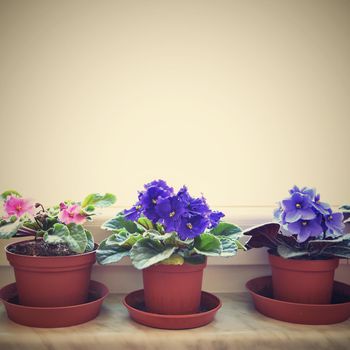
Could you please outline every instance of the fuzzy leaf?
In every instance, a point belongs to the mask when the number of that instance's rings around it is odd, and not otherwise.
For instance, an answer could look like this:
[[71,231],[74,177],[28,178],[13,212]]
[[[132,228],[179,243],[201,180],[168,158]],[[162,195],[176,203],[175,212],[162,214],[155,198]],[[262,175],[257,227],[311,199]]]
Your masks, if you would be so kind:
[[55,244],[53,245],[59,244],[66,243],[65,239],[59,236],[55,235],[50,235],[47,231],[43,234],[43,238],[46,243],[51,244]]
[[150,238],[154,240],[164,241],[168,241],[174,239],[175,241],[176,233],[174,232],[170,232],[162,234],[155,230],[149,230],[143,233],[143,235],[144,238]]
[[52,234],[53,235],[57,236],[63,239],[70,234],[68,227],[66,225],[59,223],[57,223],[53,225],[53,229]]
[[149,238],[143,238],[137,242],[132,248],[130,252],[130,256],[132,261],[134,265],[137,269],[143,269],[153,265],[162,261],[170,257],[174,252],[176,248],[174,247],[167,247],[158,241],[153,240]]
[[83,208],[82,207],[83,212],[87,214],[88,215],[89,215],[93,214],[95,210],[95,206],[93,205],[89,205],[87,206]]
[[125,229],[130,233],[141,233],[145,231],[144,227],[143,229],[140,228],[141,225],[137,225],[132,221],[126,220],[123,214],[119,213],[116,217],[109,220],[104,223],[101,227],[103,229],[110,231],[117,231],[121,229]]
[[265,247],[276,249],[279,244],[277,240],[277,236],[280,229],[280,225],[276,223],[267,223],[262,225],[256,226],[244,231],[243,234],[251,237],[246,244],[247,249]]
[[194,238],[195,239],[194,250],[196,253],[208,256],[218,256],[221,254],[222,250],[221,244],[219,239],[215,236],[209,233],[204,233]]
[[204,255],[200,255],[196,254],[197,255],[193,255],[186,257],[184,257],[185,262],[191,264],[203,264],[205,262],[206,258]]
[[87,238],[87,245],[85,250],[86,252],[90,252],[94,250],[95,247],[93,235],[92,236],[91,232],[85,229],[85,233]]
[[334,245],[327,246],[327,247],[323,249],[323,252],[328,255],[337,257],[341,258],[345,258],[349,259],[350,257],[350,242],[349,240],[345,240],[341,242]]
[[238,248],[237,244],[236,243],[237,241],[233,239],[223,236],[218,236],[217,238],[219,239],[221,244],[222,250],[220,256],[227,257],[236,255]]
[[238,226],[228,223],[224,222],[220,222],[217,226],[208,232],[216,236],[231,236],[236,239],[242,236],[242,230]]
[[141,217],[138,219],[138,223],[142,226],[147,230],[150,230],[154,228],[152,221],[148,219],[145,217]]
[[183,265],[184,261],[184,259],[181,255],[175,254],[173,254],[173,255],[166,259],[161,262],[162,264],[167,265]]
[[130,249],[137,241],[143,237],[142,235],[137,233],[131,234],[125,229],[121,229],[118,233],[113,234],[106,239],[106,245],[108,246],[112,246],[114,245]]
[[65,239],[68,245],[71,250],[77,253],[81,253],[85,252],[88,243],[88,239],[86,233],[86,232],[82,225],[78,225],[73,223],[68,225],[69,230],[69,234],[66,234]]
[[54,224],[52,229],[52,233],[45,232],[43,236],[44,241],[50,244],[56,244],[67,243],[66,238],[66,237],[70,235],[69,229],[66,225],[58,223]]
[[277,251],[280,256],[286,259],[294,258],[303,256],[307,256],[309,255],[308,251],[302,250],[294,250],[288,247],[280,245],[280,246],[277,247]]
[[104,265],[118,262],[119,261],[124,257],[129,255],[130,250],[126,248],[116,245],[107,245],[106,243],[107,239],[106,239],[100,243],[99,247],[96,252],[96,254],[97,260],[99,264]]
[[85,198],[82,203],[82,208],[88,207],[88,206],[92,205],[98,207],[107,207],[113,205],[116,201],[116,196],[110,193],[99,194],[101,193],[93,193],[95,194],[90,194],[86,197]]
[[21,225],[21,224],[20,220],[16,220],[16,221],[8,223],[5,223],[0,226],[0,239],[7,239],[12,237],[16,235],[17,232]]
[[0,195],[3,200],[6,200],[8,196],[12,196],[12,195],[17,197],[21,197],[21,196],[17,191],[13,190],[8,190],[4,192]]

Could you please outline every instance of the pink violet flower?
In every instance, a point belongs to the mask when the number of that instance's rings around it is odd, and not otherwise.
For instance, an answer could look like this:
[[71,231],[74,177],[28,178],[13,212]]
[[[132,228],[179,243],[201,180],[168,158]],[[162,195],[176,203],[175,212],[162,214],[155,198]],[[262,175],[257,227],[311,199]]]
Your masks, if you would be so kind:
[[71,205],[67,207],[68,206],[62,206],[62,208],[58,216],[59,220],[63,223],[67,225],[71,223],[80,224],[84,223],[86,219],[86,216],[81,213],[81,209],[80,205],[76,204]]
[[15,217],[20,218],[22,216],[27,213],[31,215],[33,215],[33,205],[30,200],[19,197],[13,196],[8,196],[4,203],[4,209],[7,215],[7,218],[13,216],[17,216]]

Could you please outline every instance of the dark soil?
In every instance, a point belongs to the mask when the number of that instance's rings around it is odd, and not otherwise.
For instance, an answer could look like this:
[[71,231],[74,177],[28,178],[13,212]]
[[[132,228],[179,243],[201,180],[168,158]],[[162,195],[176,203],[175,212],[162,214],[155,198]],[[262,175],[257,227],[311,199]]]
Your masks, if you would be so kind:
[[54,245],[46,243],[41,238],[36,241],[30,241],[18,243],[11,246],[8,249],[10,252],[22,255],[35,256],[63,256],[76,255],[76,253],[70,250],[66,244],[60,244]]

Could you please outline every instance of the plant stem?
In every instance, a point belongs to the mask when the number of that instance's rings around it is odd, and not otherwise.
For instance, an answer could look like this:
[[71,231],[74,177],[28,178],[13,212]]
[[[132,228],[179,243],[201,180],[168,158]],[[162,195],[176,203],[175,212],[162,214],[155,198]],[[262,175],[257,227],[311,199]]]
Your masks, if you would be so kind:
[[32,236],[37,232],[35,231],[31,232],[24,230],[21,228],[19,229],[18,230],[16,236],[21,237],[28,236]]

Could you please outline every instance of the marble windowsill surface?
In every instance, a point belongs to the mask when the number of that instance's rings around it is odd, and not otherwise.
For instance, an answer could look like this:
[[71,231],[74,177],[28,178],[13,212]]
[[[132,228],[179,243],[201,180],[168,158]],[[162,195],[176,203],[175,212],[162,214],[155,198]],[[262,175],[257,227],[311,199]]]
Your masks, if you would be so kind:
[[212,323],[200,328],[189,330],[180,330],[174,331],[153,329],[140,325],[129,319],[128,314],[121,302],[123,296],[119,294],[111,294],[105,301],[100,314],[96,319],[82,325],[65,328],[47,329],[25,327],[8,320],[4,307],[0,305],[0,349],[13,350],[49,350],[83,350],[98,349],[109,350],[128,349],[132,350],[141,349],[149,350],[196,349],[224,350],[232,349],[239,350],[247,349],[252,350],[256,349],[263,350],[267,349],[300,350],[306,349],[329,350],[333,349],[346,350],[350,348],[350,320],[342,323],[328,326],[312,326],[291,324],[271,319],[264,316],[255,311],[248,293],[227,293],[218,295],[222,300],[223,306]]

